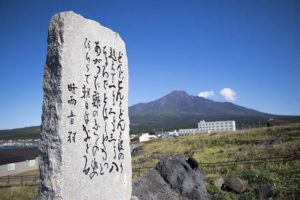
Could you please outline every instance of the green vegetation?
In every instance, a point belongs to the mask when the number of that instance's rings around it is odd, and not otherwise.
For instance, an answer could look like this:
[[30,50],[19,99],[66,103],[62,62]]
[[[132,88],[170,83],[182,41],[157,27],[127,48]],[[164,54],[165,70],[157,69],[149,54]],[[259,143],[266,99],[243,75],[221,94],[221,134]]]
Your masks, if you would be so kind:
[[[30,200],[37,199],[38,191],[38,187],[33,179],[28,180],[24,179],[23,181],[24,185],[23,186],[5,187],[1,187],[2,186],[6,186],[7,184],[7,179],[4,177],[0,177],[0,198],[2,200]],[[9,176],[11,177],[9,183],[15,185],[20,185],[21,180],[19,179],[14,179],[21,176],[27,177],[25,176],[37,176],[38,178],[38,170],[33,170],[31,171],[25,172]],[[25,185],[27,184],[32,184],[30,185]]]
[[[150,141],[143,146],[143,150],[141,154],[133,158],[133,168],[142,168],[153,167],[162,157],[174,155],[180,155],[186,157],[192,156],[200,163],[202,163],[203,169],[206,176],[206,185],[208,190],[212,195],[212,199],[260,199],[259,189],[262,184],[266,184],[270,186],[274,194],[273,199],[295,199],[300,196],[300,161],[296,160],[289,162],[264,162],[253,164],[246,164],[236,163],[236,165],[220,166],[208,166],[204,163],[211,163],[227,161],[237,161],[250,160],[260,158],[288,157],[296,158],[300,156],[300,122],[294,124],[286,125],[228,133],[218,133],[195,135],[173,139],[163,139]],[[233,176],[237,176],[248,181],[253,190],[240,194],[227,191],[220,189],[213,185],[213,180],[219,177],[223,177],[225,181]],[[134,179],[136,179],[148,170],[134,170]]]
[[37,199],[38,189],[38,187],[36,186],[24,186],[20,187],[2,188],[0,188],[0,199],[3,200],[22,200]]

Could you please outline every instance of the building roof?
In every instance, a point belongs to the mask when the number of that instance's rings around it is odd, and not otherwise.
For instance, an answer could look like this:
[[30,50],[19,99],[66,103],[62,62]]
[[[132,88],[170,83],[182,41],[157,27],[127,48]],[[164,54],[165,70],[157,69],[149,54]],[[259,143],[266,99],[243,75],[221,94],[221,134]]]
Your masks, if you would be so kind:
[[0,165],[12,163],[20,162],[28,160],[32,160],[39,156],[38,148],[15,148],[17,149],[1,150],[0,153]]

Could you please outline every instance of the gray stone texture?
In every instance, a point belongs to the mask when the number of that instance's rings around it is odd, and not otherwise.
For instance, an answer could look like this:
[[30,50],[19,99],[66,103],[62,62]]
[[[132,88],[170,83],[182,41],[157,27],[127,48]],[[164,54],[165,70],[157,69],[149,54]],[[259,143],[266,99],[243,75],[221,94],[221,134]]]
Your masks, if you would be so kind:
[[232,176],[234,177],[231,177],[227,180],[226,180],[224,184],[225,188],[226,189],[230,191],[233,191],[237,193],[242,193],[247,191],[251,191],[253,190],[250,185],[249,185],[247,180],[242,179],[238,177]]
[[137,197],[140,200],[200,200],[206,200],[209,198],[203,180],[204,176],[200,168],[192,168],[187,161],[180,157],[177,156],[173,157],[168,157],[161,160],[156,167],[156,168],[148,173],[143,177],[133,184],[133,195]]
[[86,19],[73,12],[62,12],[53,16],[49,24],[48,37],[48,46],[44,77],[44,92],[40,154],[40,186],[39,199],[88,200],[119,200],[131,198],[131,179],[132,175],[129,139],[128,96],[128,69],[125,45],[118,34],[94,21]]

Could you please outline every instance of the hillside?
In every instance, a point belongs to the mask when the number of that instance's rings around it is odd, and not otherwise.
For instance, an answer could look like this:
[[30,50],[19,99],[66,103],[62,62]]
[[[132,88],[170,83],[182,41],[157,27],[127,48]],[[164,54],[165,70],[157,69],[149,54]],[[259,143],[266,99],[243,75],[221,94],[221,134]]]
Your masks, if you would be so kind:
[[[246,108],[229,102],[219,102],[196,96],[189,95],[183,91],[174,91],[169,94],[157,100],[147,103],[140,103],[129,107],[130,127],[131,132],[134,133],[144,131],[153,131],[169,130],[183,128],[197,128],[197,123],[201,120],[211,121],[220,120],[235,120],[238,129],[250,128],[261,126],[266,126],[266,124],[270,118],[274,118],[274,124],[281,124],[300,121],[300,116],[283,116],[264,113],[251,109]],[[40,127],[37,126],[7,130],[0,130],[0,139],[7,139],[38,138],[39,136]]]
[[[234,132],[224,133],[199,134],[176,138],[152,140],[144,144],[139,155],[132,157],[133,173],[134,180],[153,168],[158,163],[160,159],[169,156],[180,155],[186,158],[192,157],[200,163],[204,172],[207,190],[211,193],[213,199],[224,199],[228,200],[249,199],[261,199],[261,187],[268,187],[271,192],[269,199],[298,199],[300,192],[299,184],[300,182],[300,151],[299,147],[300,141],[300,123],[277,126],[269,128],[261,128]],[[223,178],[225,182],[232,177],[239,177],[249,182],[251,190],[243,193],[237,193],[216,187],[213,181],[219,178]]]
[[33,127],[28,127],[15,129],[1,130],[0,131],[0,139],[10,140],[11,139],[36,139],[40,137],[40,126],[31,126]]
[[286,116],[281,116],[264,113],[251,109],[246,108],[229,102],[219,102],[196,96],[189,95],[183,91],[174,91],[169,94],[157,100],[147,103],[141,103],[134,105],[129,108],[129,112],[131,125],[131,130],[135,131],[140,129],[140,131],[147,130],[175,129],[182,128],[190,128],[197,127],[197,123],[201,120],[211,121],[218,120],[236,120],[238,128],[247,128],[266,124],[270,118],[275,118],[277,123],[294,122],[300,119],[300,117]]

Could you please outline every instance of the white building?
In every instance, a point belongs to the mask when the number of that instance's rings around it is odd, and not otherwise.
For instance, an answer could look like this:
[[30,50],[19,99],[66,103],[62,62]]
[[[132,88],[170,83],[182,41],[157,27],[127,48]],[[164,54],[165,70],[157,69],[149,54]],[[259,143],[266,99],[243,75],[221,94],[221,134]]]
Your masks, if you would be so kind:
[[179,129],[179,135],[182,136],[194,134],[199,133],[199,129]]
[[0,153],[0,177],[16,174],[24,172],[38,169],[38,157],[39,153],[37,148],[15,148],[17,149],[7,150],[1,150]]
[[173,131],[169,131],[168,134],[170,136],[174,136],[175,137],[179,136],[179,133],[175,130]]
[[139,138],[139,142],[144,142],[148,141],[152,139],[156,139],[158,137],[154,135],[149,135],[149,133],[142,133],[142,134]]
[[198,123],[198,128],[199,132],[209,132],[207,133],[214,132],[232,131],[236,131],[236,128],[235,121],[222,121],[206,122],[203,120]]

